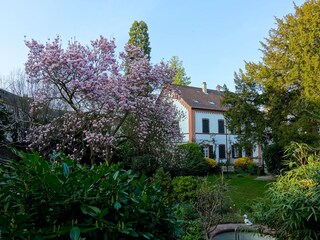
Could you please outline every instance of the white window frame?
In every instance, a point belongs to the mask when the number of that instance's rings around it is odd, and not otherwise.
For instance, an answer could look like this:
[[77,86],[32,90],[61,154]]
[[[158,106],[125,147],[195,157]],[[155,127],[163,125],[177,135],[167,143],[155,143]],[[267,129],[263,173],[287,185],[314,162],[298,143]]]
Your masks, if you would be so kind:
[[205,157],[209,158],[209,146],[203,146],[203,157]]

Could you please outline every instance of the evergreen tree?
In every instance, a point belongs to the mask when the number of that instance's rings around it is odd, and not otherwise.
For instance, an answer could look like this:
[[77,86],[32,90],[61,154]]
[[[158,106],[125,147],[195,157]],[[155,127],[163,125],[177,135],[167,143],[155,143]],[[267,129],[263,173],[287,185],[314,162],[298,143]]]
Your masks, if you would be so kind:
[[[228,123],[231,127],[237,124],[243,135],[249,137],[248,133],[253,134],[249,139],[254,137],[254,132],[263,136],[269,136],[274,143],[284,146],[293,141],[306,143],[316,146],[320,146],[320,138],[319,134],[320,122],[320,40],[320,0],[308,0],[300,7],[295,5],[295,13],[286,15],[283,19],[276,19],[277,26],[269,31],[269,35],[261,45],[263,56],[261,61],[257,63],[251,62],[246,62],[244,71],[235,78],[237,91],[233,94],[226,92],[224,102],[229,108],[226,116]],[[266,130],[262,131],[263,123]]]
[[182,85],[188,85],[191,83],[190,78],[191,77],[186,76],[185,68],[182,66],[183,62],[179,60],[180,59],[176,56],[173,56],[169,61],[170,68],[174,70],[176,73],[174,79],[173,84]]
[[276,19],[277,23],[277,27],[270,30],[268,39],[266,37],[266,42],[262,44],[263,62],[256,64],[252,63],[248,64],[249,74],[255,77],[257,81],[262,83],[267,91],[277,89],[287,92],[293,92],[300,98],[315,102],[320,107],[320,15],[320,0],[308,0],[301,7],[295,6],[295,13],[286,15],[283,19]]
[[255,143],[264,144],[267,139],[267,131],[265,118],[265,113],[263,108],[264,100],[264,96],[259,93],[260,85],[253,81],[250,81],[241,69],[238,74],[235,74],[235,92],[231,92],[226,88],[224,88],[224,93],[223,104],[228,107],[229,110],[225,113],[225,118],[227,122],[228,129],[233,133],[238,135],[237,139],[240,146],[249,149]]
[[150,57],[151,51],[150,43],[149,39],[148,28],[147,24],[143,21],[134,21],[130,29],[129,35],[130,37],[128,43],[140,48],[143,52],[145,56],[147,56],[150,61],[151,55]]
[[278,142],[282,145],[287,145],[290,141],[304,142],[315,146],[319,145],[319,137],[318,130],[320,126],[317,119],[310,117],[310,113],[315,114],[319,112],[320,104],[320,0],[311,0],[305,2],[301,7],[295,6],[295,13],[286,15],[283,19],[276,19],[277,23],[277,27],[270,30],[269,35],[265,43],[262,43],[262,51],[263,55],[262,62],[258,63],[247,63],[246,66],[248,76],[263,86],[263,90],[265,97],[265,104],[267,111],[266,118],[272,131],[273,142]]

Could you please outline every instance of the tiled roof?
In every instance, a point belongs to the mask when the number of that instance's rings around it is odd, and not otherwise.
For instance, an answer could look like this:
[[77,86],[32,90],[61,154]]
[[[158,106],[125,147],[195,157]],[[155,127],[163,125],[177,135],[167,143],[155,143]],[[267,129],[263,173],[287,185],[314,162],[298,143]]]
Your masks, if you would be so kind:
[[207,94],[202,91],[202,88],[193,87],[180,85],[174,85],[173,87],[178,90],[177,91],[177,92],[180,96],[191,108],[198,109],[203,109],[221,111],[226,111],[226,108],[221,105],[221,101],[223,96],[223,93],[219,91],[210,89],[207,89]]

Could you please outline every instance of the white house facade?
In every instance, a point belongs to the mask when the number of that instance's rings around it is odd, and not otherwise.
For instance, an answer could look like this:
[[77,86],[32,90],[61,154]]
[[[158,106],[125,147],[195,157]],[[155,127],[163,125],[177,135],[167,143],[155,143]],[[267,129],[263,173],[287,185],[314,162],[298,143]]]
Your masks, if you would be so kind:
[[[183,113],[184,117],[180,122],[180,126],[184,142],[197,142],[202,148],[204,156],[216,159],[220,163],[224,163],[228,160],[233,164],[235,159],[245,154],[237,145],[237,136],[230,133],[225,123],[224,114],[227,109],[220,104],[224,93],[218,90],[207,89],[206,83],[204,82],[201,88],[178,85],[174,86],[176,90],[176,96],[174,102],[175,106]],[[250,154],[257,163],[262,163],[261,150],[258,146],[254,146],[253,150]]]

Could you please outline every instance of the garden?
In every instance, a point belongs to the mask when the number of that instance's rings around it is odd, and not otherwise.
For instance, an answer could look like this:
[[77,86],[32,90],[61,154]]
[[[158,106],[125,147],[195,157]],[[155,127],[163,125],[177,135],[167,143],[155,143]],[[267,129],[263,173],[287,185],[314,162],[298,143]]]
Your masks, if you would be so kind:
[[[245,188],[255,181],[250,175],[234,175],[223,180],[217,171],[217,165],[213,159],[203,159],[201,149],[197,144],[187,144],[179,146],[179,151],[183,151],[188,163],[202,163],[192,169],[198,174],[190,174],[188,165],[171,166],[166,168],[162,166],[156,170],[144,168],[144,173],[139,173],[138,169],[126,169],[124,164],[118,163],[104,163],[89,165],[81,164],[60,152],[51,155],[49,161],[35,152],[24,153],[15,149],[11,149],[19,158],[19,160],[2,160],[0,197],[1,209],[1,234],[6,239],[128,239],[132,238],[143,239],[203,239],[205,234],[208,240],[213,227],[220,223],[229,222],[242,222],[241,207],[231,204],[238,199],[233,199],[229,189],[237,188],[236,184]],[[253,188],[257,189],[256,196],[261,193],[262,185],[256,184]],[[250,196],[242,196],[248,202]],[[237,180],[242,178],[246,180],[241,183]],[[209,177],[205,176],[209,172],[213,173]]]
[[256,180],[257,176],[244,173],[245,169],[237,167],[235,173],[221,174],[216,165],[213,167],[202,156],[201,148],[195,144],[185,144],[181,149],[188,149],[185,153],[190,161],[196,160],[203,163],[196,175],[186,174],[189,166],[169,167],[162,166],[157,169],[141,173],[120,163],[84,165],[66,156],[61,152],[53,154],[49,160],[42,157],[36,152],[25,153],[12,148],[19,160],[2,160],[0,193],[1,213],[1,235],[6,239],[175,239],[210,239],[217,225],[227,223],[243,223],[243,215],[247,214],[254,223],[263,225],[276,230],[275,235],[278,239],[287,239],[288,235],[295,239],[317,239],[319,226],[319,156],[318,152],[306,145],[295,144],[292,148],[295,152],[290,152],[292,169],[272,181]]
[[[5,104],[0,101],[0,134],[1,146],[6,145],[13,153],[12,157],[0,157],[0,239],[69,239],[73,240],[172,239],[193,240],[210,239],[218,225],[226,223],[243,223],[245,213],[253,223],[269,229],[275,238],[281,240],[309,240],[320,239],[320,144],[319,51],[320,1],[310,0],[283,19],[277,19],[277,28],[272,29],[262,45],[263,58],[260,63],[245,62],[245,70],[235,74],[235,93],[223,88],[223,104],[227,109],[224,115],[229,131],[237,137],[238,144],[246,155],[235,160],[233,173],[225,173],[215,159],[203,157],[201,147],[196,143],[182,143],[179,121],[185,116],[173,105],[177,94],[172,83],[187,84],[191,83],[176,59],[172,59],[175,67],[164,61],[154,65],[150,61],[150,50],[146,24],[142,22],[133,23],[132,38],[119,54],[115,42],[102,36],[85,46],[75,40],[69,41],[64,49],[60,36],[43,44],[33,39],[24,41],[29,51],[25,68],[29,87],[34,90],[31,98],[22,96],[13,108],[18,109],[17,114],[10,112]],[[263,146],[263,157],[268,172],[276,177],[268,182],[255,179],[264,172],[255,164],[247,150],[257,143]],[[135,41],[135,32],[144,34],[143,41]],[[7,136],[17,144],[8,144]],[[180,79],[175,78],[180,71]]]

